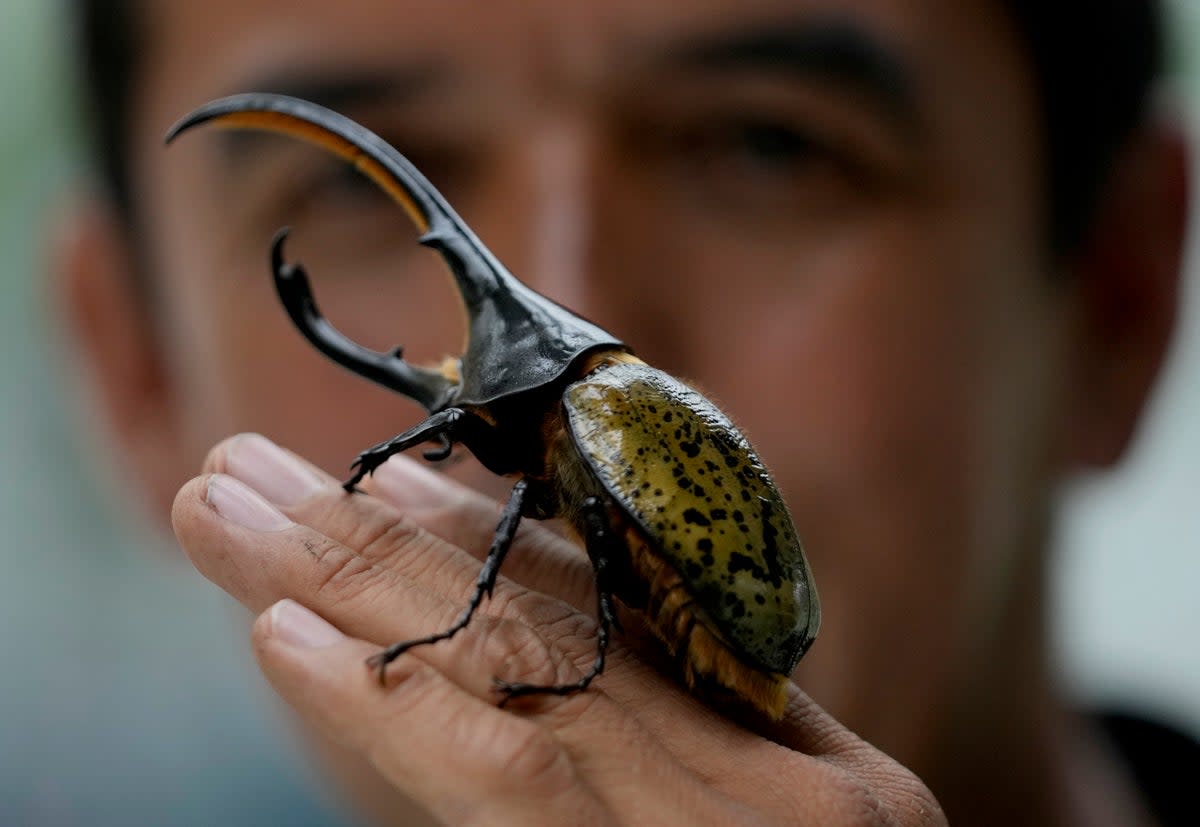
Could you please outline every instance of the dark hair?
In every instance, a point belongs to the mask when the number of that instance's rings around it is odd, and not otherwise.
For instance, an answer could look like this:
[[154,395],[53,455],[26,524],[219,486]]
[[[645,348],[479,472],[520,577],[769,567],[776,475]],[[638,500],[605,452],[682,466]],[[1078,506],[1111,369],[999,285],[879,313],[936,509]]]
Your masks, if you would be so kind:
[[[1055,252],[1066,252],[1085,238],[1097,202],[1115,157],[1145,117],[1152,86],[1162,64],[1161,0],[1000,0],[1008,10],[1025,45],[1037,84],[1047,163],[1043,173],[1049,205],[1049,239]],[[78,16],[81,91],[85,99],[95,159],[114,200],[130,216],[134,210],[130,191],[127,152],[131,100],[143,50],[137,0],[72,0]]]
[[135,81],[143,52],[140,18],[135,0],[71,0],[69,7],[76,12],[76,44],[78,85],[82,112],[87,122],[93,162],[98,165],[102,183],[118,206],[128,217],[133,212],[127,153]]
[[1016,25],[1032,65],[1037,85],[1047,168],[1043,170],[1050,217],[1050,240],[1056,252],[1068,251],[1086,239],[1097,203],[1118,154],[1147,116],[1155,80],[1164,69],[1162,0],[1002,0]]

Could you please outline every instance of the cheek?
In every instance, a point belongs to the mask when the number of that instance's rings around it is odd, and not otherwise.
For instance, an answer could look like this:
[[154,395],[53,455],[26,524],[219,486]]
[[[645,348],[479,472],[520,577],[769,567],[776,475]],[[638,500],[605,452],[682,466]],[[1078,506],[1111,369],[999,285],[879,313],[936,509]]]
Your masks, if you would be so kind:
[[694,347],[702,385],[736,416],[792,491],[820,514],[831,508],[860,507],[863,501],[890,501],[916,484],[943,489],[959,488],[966,473],[967,433],[985,340],[976,321],[981,298],[968,280],[947,266],[938,271],[917,263],[934,260],[910,231],[879,232],[867,243],[859,236],[806,259],[803,280],[788,296],[772,290],[755,297],[736,287],[718,306],[739,308],[738,316],[722,327],[719,343],[707,338]]
[[910,227],[880,232],[868,243],[858,236],[806,260],[805,282],[790,299],[774,295],[750,299],[744,289],[720,306],[745,306],[744,317],[725,329],[721,348],[711,348],[695,363],[707,365],[700,382],[742,424],[780,483],[810,557],[826,611],[822,645],[814,648],[810,666],[823,676],[822,697],[833,698],[856,691],[852,669],[840,669],[846,659],[880,665],[898,658],[893,630],[901,628],[925,641],[917,652],[931,670],[946,662],[957,608],[967,591],[976,439],[981,369],[989,351],[980,309],[987,304],[979,276],[943,250],[936,256]]

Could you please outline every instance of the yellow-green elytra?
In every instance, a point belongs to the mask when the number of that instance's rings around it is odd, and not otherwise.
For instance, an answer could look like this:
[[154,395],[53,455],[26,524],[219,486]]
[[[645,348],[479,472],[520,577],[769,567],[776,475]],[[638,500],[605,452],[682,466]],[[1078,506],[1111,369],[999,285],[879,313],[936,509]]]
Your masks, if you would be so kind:
[[285,230],[278,233],[271,251],[271,269],[282,304],[302,334],[321,352],[354,372],[418,401],[431,415],[421,424],[360,454],[344,487],[350,491],[392,455],[429,441],[440,443],[424,456],[443,460],[459,442],[492,472],[517,478],[467,606],[456,622],[440,633],[391,645],[368,661],[383,681],[387,664],[414,646],[446,640],[465,627],[484,598],[490,595],[521,518],[563,517],[580,533],[594,568],[598,598],[597,654],[590,670],[575,682],[558,684],[495,682],[503,702],[522,696],[583,691],[603,671],[610,630],[617,625],[614,598],[645,614],[649,626],[676,658],[686,684],[711,696],[737,698],[778,719],[785,707],[788,675],[816,637],[820,616],[818,597],[802,549],[781,494],[747,440],[722,412],[693,389],[639,360],[628,346],[604,330],[530,289],[504,268],[421,173],[395,149],[357,123],[313,103],[277,95],[251,94],[217,100],[191,113],[170,131],[168,141],[200,123],[280,132],[314,143],[344,158],[393,197],[421,231],[420,243],[439,251],[447,263],[468,319],[468,341],[463,355],[429,367],[405,362],[399,348],[380,353],[360,346],[336,330],[318,311],[304,268],[284,261]]
[[798,537],[779,491],[747,440],[721,411],[700,394],[669,375],[644,364],[618,364],[569,386],[563,399],[573,441],[607,492],[638,525],[652,548],[678,572],[705,623],[751,666],[785,675],[790,673],[814,639],[819,621],[819,605]]

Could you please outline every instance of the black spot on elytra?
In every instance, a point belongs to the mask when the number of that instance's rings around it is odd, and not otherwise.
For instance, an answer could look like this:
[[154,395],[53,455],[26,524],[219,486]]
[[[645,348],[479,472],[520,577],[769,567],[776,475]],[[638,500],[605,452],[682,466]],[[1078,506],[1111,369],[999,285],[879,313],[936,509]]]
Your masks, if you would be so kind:
[[745,518],[743,512],[740,510],[734,510],[732,513],[733,520],[738,523],[745,523]]
[[683,514],[683,520],[689,524],[706,527],[711,525],[710,520],[698,510],[694,508],[689,508]]
[[663,421],[669,423],[674,420],[674,416],[672,412],[668,411],[663,415]]
[[697,497],[707,497],[707,493],[705,489],[698,484],[692,484],[692,493]]
[[709,538],[702,538],[697,543],[697,549],[704,553],[710,553],[713,549],[713,541]]
[[692,480],[688,476],[683,476],[678,479],[678,484],[681,488],[686,490],[692,488],[693,484]]
[[744,571],[748,572],[757,580],[764,580],[766,574],[754,559],[739,552],[733,552],[730,556],[728,567],[728,571],[732,574],[736,574]]
[[765,605],[766,601],[764,596],[761,594],[755,594],[754,598],[757,605]]
[[720,466],[710,460],[706,459],[705,464],[706,468],[710,471],[715,471],[719,470]]
[[689,458],[695,458],[700,453],[700,445],[696,442],[681,442],[679,446]]
[[728,515],[725,509],[718,508],[710,510],[710,516],[713,521],[722,521],[727,519]]
[[779,533],[771,519],[774,512],[774,505],[768,499],[761,499],[760,504],[762,515],[763,543],[763,556],[767,564],[771,581],[778,589],[786,579],[780,563],[779,542]]

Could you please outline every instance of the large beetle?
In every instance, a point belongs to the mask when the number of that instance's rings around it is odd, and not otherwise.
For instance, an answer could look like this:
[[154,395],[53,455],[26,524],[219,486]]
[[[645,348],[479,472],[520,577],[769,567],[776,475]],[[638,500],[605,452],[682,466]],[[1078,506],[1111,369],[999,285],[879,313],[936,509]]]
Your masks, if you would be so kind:
[[747,440],[721,411],[692,388],[641,361],[617,338],[527,287],[505,269],[419,171],[392,146],[348,118],[309,102],[277,95],[247,94],[214,101],[189,114],[170,131],[167,141],[202,123],[279,132],[310,141],[344,158],[396,199],[422,233],[419,242],[440,252],[449,266],[468,316],[468,342],[463,357],[433,368],[406,363],[399,348],[383,354],[357,345],[335,329],[317,310],[304,269],[283,260],[284,231],[277,235],[270,255],[277,291],[293,322],[316,348],[348,369],[420,402],[431,415],[423,423],[358,455],[345,488],[349,491],[394,454],[426,442],[440,443],[425,458],[443,459],[461,442],[492,472],[517,478],[468,605],[453,626],[438,634],[389,646],[369,661],[382,677],[387,664],[412,647],[447,639],[464,627],[492,588],[521,518],[562,517],[582,535],[595,572],[599,602],[598,652],[592,668],[575,683],[547,686],[496,681],[504,698],[543,693],[565,694],[585,689],[602,670],[611,627],[615,625],[613,598],[645,613],[648,624],[678,662],[688,687],[740,698],[776,719],[785,707],[787,677],[814,639],[820,619],[818,599],[803,552],[779,491]]

